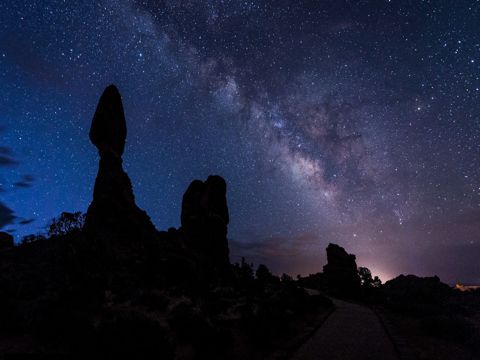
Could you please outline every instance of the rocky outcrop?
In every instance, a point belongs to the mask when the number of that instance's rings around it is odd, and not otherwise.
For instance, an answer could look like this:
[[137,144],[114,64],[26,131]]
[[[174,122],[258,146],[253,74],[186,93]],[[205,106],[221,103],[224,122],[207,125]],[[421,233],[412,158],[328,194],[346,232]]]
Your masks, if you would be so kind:
[[116,86],[110,85],[105,90],[100,98],[93,119],[90,132],[90,140],[98,148],[100,157],[99,168],[94,188],[93,200],[87,212],[84,229],[89,236],[98,237],[105,233],[118,242],[124,240],[132,243],[146,237],[156,231],[146,212],[137,207],[134,196],[130,179],[123,169],[122,164],[122,155],[124,151],[127,131],[122,102]]
[[[106,258],[113,262],[119,263],[123,261],[144,262],[147,258],[151,264],[169,263],[170,253],[176,254],[175,258],[181,258],[198,269],[197,273],[203,273],[202,277],[206,279],[216,278],[230,266],[227,233],[229,218],[226,196],[226,182],[222,177],[214,175],[208,177],[206,181],[195,180],[190,184],[183,198],[181,219],[182,227],[181,231],[172,228],[167,232],[157,232],[146,213],[136,205],[131,182],[122,165],[122,155],[124,151],[127,131],[121,98],[116,86],[109,86],[103,92],[94,115],[90,132],[90,140],[98,148],[100,157],[99,169],[94,188],[93,200],[86,214],[84,232],[95,246],[95,254],[101,254],[98,259]],[[131,252],[133,248],[145,250]],[[178,269],[177,273],[182,273],[183,269]]]
[[213,175],[208,177],[206,181],[194,180],[188,188],[183,197],[181,219],[182,229],[186,234],[188,246],[201,254],[214,268],[223,269],[229,266],[229,252],[227,236],[228,229],[229,217],[226,195],[226,182],[221,176]]
[[429,277],[418,277],[414,275],[401,275],[386,282],[383,288],[386,299],[388,303],[408,304],[437,304],[442,302],[452,291],[451,287],[446,284],[441,282],[437,276]]
[[8,233],[4,232],[0,232],[0,250],[11,248],[14,246],[14,241],[13,236]]
[[355,255],[348,254],[343,247],[335,244],[329,244],[326,250],[327,252],[327,259],[328,263],[324,266],[323,271],[327,280],[329,292],[337,296],[348,297],[356,297],[360,292],[360,280],[357,268]]

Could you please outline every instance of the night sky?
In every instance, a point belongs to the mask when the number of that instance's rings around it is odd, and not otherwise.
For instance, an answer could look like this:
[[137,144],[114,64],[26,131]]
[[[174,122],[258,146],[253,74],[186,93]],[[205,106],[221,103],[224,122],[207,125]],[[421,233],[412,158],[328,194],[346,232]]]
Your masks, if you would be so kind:
[[88,140],[88,130],[99,97],[107,84],[116,84],[122,94],[128,127],[124,166],[132,180],[138,205],[147,211],[159,230],[179,225],[181,198],[191,180],[218,173],[226,179],[231,220],[229,231],[232,262],[244,255],[254,263],[264,262],[276,273],[305,274],[320,271],[325,263],[325,247],[333,241],[357,256],[357,262],[385,280],[402,273],[437,275],[445,282],[480,283],[480,1],[304,1],[300,0],[240,1],[144,1],[122,0],[86,1],[22,1],[0,0],[0,228],[13,232],[18,242],[25,234],[42,232],[50,219],[64,211],[85,211],[90,203],[98,164],[97,150]]

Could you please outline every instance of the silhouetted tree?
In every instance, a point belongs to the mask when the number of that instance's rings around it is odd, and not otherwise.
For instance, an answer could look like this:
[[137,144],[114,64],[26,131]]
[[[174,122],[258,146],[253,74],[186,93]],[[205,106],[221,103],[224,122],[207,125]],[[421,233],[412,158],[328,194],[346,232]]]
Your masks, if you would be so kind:
[[234,263],[232,266],[234,272],[238,278],[242,281],[253,281],[254,277],[253,264],[248,264],[243,256],[240,263]]
[[371,271],[368,268],[364,267],[359,267],[358,272],[360,279],[361,286],[367,288],[373,287],[373,283],[374,281],[372,277]]
[[48,232],[48,236],[59,236],[67,234],[73,231],[82,229],[85,221],[85,214],[78,212],[72,213],[66,212],[62,212],[60,216],[56,218],[52,219],[51,223],[50,223]]
[[267,284],[276,284],[280,282],[280,278],[272,274],[266,265],[262,264],[260,264],[257,269],[255,273],[255,276],[258,282],[264,286]]
[[382,285],[382,281],[380,280],[378,276],[375,276],[373,280],[372,285],[374,288],[378,288]]
[[243,256],[241,259],[241,262],[239,268],[241,273],[243,277],[248,278],[252,278],[253,280],[253,264],[248,264]]
[[261,281],[264,282],[265,282],[271,279],[273,276],[269,269],[268,269],[266,265],[262,264],[260,264],[257,269],[255,273],[256,278]]

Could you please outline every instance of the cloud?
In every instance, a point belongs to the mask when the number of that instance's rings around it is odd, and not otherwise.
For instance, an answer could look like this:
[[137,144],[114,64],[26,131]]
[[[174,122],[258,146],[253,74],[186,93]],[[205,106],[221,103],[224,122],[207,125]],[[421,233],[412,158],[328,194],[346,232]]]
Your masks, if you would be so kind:
[[[9,148],[4,146],[0,146],[0,154],[4,155],[8,155],[8,156],[12,155],[12,150]],[[1,129],[0,131],[1,133]]]
[[13,211],[4,204],[0,202],[0,229],[6,226],[7,225],[14,223],[16,216],[15,216]]
[[19,162],[15,160],[8,156],[2,155],[0,155],[0,167],[4,167],[15,166],[19,164]]
[[23,219],[18,222],[21,225],[26,225],[34,222],[36,220],[32,218],[33,219]]
[[18,188],[28,188],[32,187],[34,179],[35,178],[31,175],[24,175],[21,180],[14,183],[13,185]]
[[32,184],[27,182],[22,181],[18,181],[18,182],[13,183],[14,187],[21,188],[28,188],[32,186]]
[[[19,162],[13,158],[13,152],[11,148],[6,146],[0,146],[0,167],[7,167],[14,166],[19,164]],[[5,127],[0,125],[0,133],[5,132],[6,128]]]

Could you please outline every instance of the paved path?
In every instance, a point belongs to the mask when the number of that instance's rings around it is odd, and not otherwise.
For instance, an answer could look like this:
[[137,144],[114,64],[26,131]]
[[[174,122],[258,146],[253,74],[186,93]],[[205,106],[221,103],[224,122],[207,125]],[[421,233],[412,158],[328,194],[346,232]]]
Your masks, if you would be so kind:
[[319,329],[293,356],[292,360],[334,360],[338,359],[345,360],[398,360],[399,358],[392,343],[386,333],[375,313],[370,309],[366,307],[338,300],[334,300],[336,309]]

